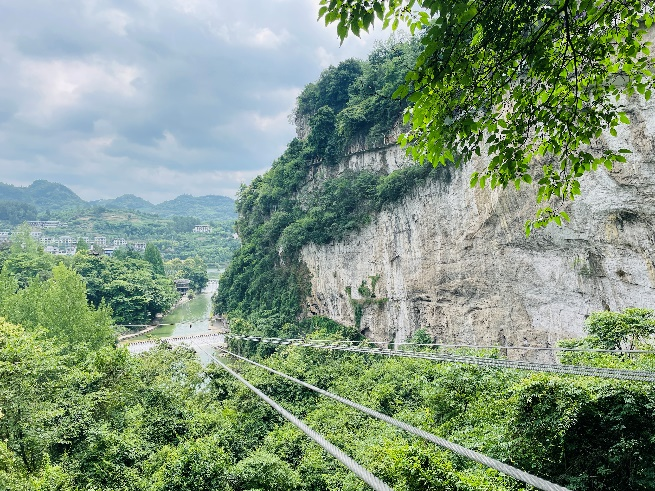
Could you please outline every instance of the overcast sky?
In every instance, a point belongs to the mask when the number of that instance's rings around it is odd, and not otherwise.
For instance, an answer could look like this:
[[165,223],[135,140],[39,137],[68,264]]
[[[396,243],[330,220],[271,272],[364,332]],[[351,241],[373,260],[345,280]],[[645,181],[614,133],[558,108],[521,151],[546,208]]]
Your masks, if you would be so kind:
[[196,195],[219,194],[233,197],[240,185],[266,170],[296,132],[287,120],[299,91],[330,65],[351,57],[365,58],[375,40],[389,36],[387,32],[376,31],[370,36],[349,39],[340,47],[335,27],[316,21],[319,0],[0,0],[0,181],[24,187],[37,178],[63,183],[86,200],[112,198],[130,192],[156,203],[184,193]]

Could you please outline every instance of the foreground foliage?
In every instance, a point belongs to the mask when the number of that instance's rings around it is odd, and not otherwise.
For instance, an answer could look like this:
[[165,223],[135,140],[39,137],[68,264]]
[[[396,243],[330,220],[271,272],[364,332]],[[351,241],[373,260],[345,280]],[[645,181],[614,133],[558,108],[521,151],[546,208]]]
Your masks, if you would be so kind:
[[[266,489],[294,491],[365,491],[366,486],[217,366],[202,366],[191,351],[164,345],[136,357],[106,341],[93,348],[62,343],[39,328],[24,328],[0,320],[0,488],[9,490],[152,490],[239,491]],[[385,358],[287,347],[263,360],[266,364],[461,444],[500,459],[576,490],[650,490],[655,476],[655,394],[651,385],[495,370],[412,359]],[[486,491],[520,491],[525,486],[306,390],[251,366],[240,366],[246,377],[398,490]],[[347,331],[325,323],[313,336],[341,338]]]
[[320,16],[328,23],[336,23],[338,35],[342,40],[351,32],[356,35],[372,26],[376,18],[395,29],[402,22],[413,32],[420,31],[423,50],[395,96],[409,100],[405,120],[412,128],[400,140],[418,160],[437,165],[455,161],[454,155],[459,155],[464,162],[484,152],[488,157],[486,170],[472,174],[471,185],[517,186],[537,180],[539,209],[535,219],[526,223],[526,232],[554,221],[568,220],[562,204],[580,194],[580,177],[587,172],[626,161],[628,149],[600,148],[592,143],[605,131],[616,137],[618,125],[630,121],[618,102],[637,93],[649,100],[653,89],[653,59],[644,37],[654,20],[652,2],[644,0],[504,0],[321,0]]

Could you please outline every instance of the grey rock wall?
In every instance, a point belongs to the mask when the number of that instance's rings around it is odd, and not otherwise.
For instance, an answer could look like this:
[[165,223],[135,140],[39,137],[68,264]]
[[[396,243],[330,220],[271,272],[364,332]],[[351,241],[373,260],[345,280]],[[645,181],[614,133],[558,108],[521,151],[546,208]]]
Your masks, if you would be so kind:
[[[354,299],[360,298],[357,287],[372,276],[379,276],[374,294],[379,301],[363,307],[361,329],[372,340],[402,342],[419,328],[425,328],[438,342],[537,346],[552,345],[559,339],[583,335],[584,318],[592,312],[607,309],[616,310],[631,306],[655,308],[655,104],[636,99],[626,106],[633,124],[621,127],[619,137],[594,142],[594,146],[612,145],[630,148],[634,153],[628,156],[628,162],[611,171],[600,170],[584,178],[581,197],[567,206],[572,222],[562,227],[551,225],[525,238],[524,224],[535,212],[534,188],[495,190],[469,188],[469,173],[485,164],[483,159],[467,163],[462,170],[452,170],[450,182],[433,182],[421,188],[390,209],[383,211],[368,226],[336,243],[320,246],[310,245],[303,248],[302,257],[312,274],[312,294],[307,300],[307,313],[324,315],[342,323],[353,325],[355,312],[347,291],[348,286]],[[366,169],[389,172],[408,163],[399,147],[392,146],[371,151],[357,151],[329,174]],[[324,179],[327,173],[318,170],[314,179]]]

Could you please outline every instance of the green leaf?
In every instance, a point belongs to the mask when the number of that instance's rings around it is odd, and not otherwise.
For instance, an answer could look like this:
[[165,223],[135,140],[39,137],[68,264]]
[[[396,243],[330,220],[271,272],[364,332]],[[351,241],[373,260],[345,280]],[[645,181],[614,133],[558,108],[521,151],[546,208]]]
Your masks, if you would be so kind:
[[470,179],[470,187],[475,187],[478,182],[479,178],[479,173],[477,172],[473,172]]

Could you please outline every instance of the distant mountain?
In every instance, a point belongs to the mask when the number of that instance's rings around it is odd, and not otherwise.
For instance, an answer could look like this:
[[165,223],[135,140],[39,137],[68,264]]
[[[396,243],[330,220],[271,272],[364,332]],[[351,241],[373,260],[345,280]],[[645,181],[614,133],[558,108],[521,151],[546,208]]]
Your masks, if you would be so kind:
[[31,204],[38,209],[49,210],[54,211],[79,207],[80,206],[86,206],[86,202],[64,185],[43,180],[37,180],[27,187],[18,187],[0,182],[0,200],[14,201]]
[[140,197],[130,194],[126,194],[114,199],[95,200],[88,203],[94,206],[102,206],[110,208],[128,209],[141,211],[154,212],[155,205]]
[[189,195],[181,195],[174,199],[155,205],[140,197],[130,194],[123,195],[117,198],[91,201],[85,201],[64,185],[43,180],[38,180],[26,187],[19,187],[4,183],[0,183],[0,201],[8,201],[31,204],[39,211],[57,211],[81,207],[100,206],[108,208],[133,210],[156,214],[164,217],[183,216],[194,217],[202,221],[223,220],[236,220],[235,201],[226,196],[211,195],[196,197]]
[[212,195],[197,197],[185,194],[179,196],[175,199],[163,202],[155,206],[155,213],[165,217],[176,216],[188,216],[200,218],[204,220],[232,220],[236,219],[235,203],[233,199],[224,196]]

